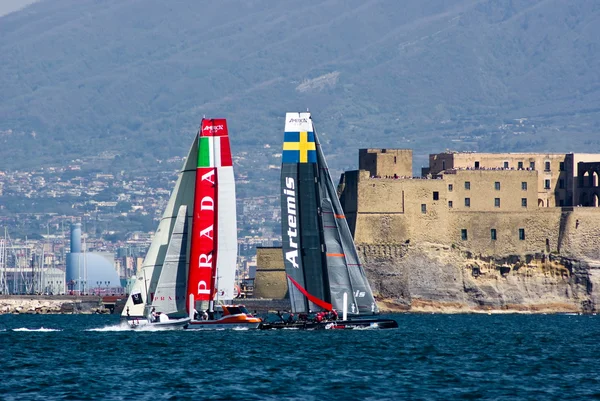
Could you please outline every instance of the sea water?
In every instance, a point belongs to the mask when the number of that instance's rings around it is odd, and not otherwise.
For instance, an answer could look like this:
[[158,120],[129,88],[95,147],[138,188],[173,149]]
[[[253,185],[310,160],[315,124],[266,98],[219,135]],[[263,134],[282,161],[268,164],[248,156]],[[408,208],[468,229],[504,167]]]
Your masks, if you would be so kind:
[[558,315],[447,315],[401,314],[388,316],[398,320],[399,329],[306,331],[292,330],[257,331],[229,330],[218,331],[148,330],[134,331],[119,325],[118,316],[93,315],[0,315],[0,400],[270,400],[284,399],[307,400],[443,400],[466,399],[513,400],[578,400],[600,399],[600,316]]

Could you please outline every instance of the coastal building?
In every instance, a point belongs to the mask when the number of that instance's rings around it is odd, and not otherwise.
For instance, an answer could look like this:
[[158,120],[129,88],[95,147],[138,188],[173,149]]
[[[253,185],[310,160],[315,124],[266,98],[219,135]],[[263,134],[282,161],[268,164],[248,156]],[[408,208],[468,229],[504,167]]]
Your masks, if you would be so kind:
[[70,240],[71,252],[67,254],[66,267],[66,277],[67,293],[76,294],[86,294],[90,293],[101,294],[119,294],[124,292],[119,275],[116,270],[114,264],[114,255],[110,252],[90,252],[82,251],[81,242],[81,223],[74,223],[71,227],[71,235]]
[[447,152],[429,155],[429,166],[423,170],[423,177],[411,177],[412,163],[398,156],[411,154],[405,149],[360,149],[359,154],[359,170],[345,172],[342,177],[339,190],[346,217],[357,244],[401,244],[413,241],[436,243],[459,246],[482,255],[518,255],[545,252],[559,252],[574,246],[581,247],[580,237],[600,238],[600,219],[598,175],[600,171],[600,154],[468,153]]
[[436,176],[446,171],[460,169],[480,170],[499,169],[513,171],[537,171],[537,184],[538,206],[543,207],[568,206],[598,206],[598,198],[585,198],[586,188],[598,186],[598,167],[594,165],[600,163],[600,154],[566,153],[488,153],[466,152],[446,152],[429,155],[429,167],[423,169],[423,176],[431,175]]

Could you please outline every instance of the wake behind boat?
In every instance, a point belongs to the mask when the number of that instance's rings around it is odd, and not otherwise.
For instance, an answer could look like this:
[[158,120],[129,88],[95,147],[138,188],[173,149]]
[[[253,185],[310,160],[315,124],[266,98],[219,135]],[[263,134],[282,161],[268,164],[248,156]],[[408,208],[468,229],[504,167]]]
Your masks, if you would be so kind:
[[285,328],[357,328],[361,327],[384,328],[398,327],[396,320],[372,318],[380,312],[359,259],[357,251],[334,186],[310,113],[286,113],[281,176],[282,248],[288,286],[288,293],[294,316],[307,316],[311,314],[344,312],[341,320],[321,321],[299,319],[283,322],[265,323],[260,327],[264,329]]

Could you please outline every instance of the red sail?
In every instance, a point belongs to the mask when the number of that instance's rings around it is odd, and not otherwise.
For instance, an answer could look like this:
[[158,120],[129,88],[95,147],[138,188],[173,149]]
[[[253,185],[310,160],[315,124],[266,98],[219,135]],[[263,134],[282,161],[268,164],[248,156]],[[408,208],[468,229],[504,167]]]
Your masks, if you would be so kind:
[[217,168],[223,165],[231,165],[231,154],[228,146],[221,146],[222,141],[228,138],[226,119],[203,119],[198,139],[198,161],[196,174],[194,208],[193,214],[189,272],[187,293],[194,296],[194,301],[205,301],[214,299],[217,255],[217,215],[218,195]]

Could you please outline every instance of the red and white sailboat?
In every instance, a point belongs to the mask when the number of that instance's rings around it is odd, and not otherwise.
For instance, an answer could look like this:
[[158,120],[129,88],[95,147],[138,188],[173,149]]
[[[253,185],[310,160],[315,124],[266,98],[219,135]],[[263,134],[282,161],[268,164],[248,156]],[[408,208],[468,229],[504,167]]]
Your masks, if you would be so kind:
[[237,254],[237,234],[235,185],[227,124],[225,119],[204,119],[199,133],[195,193],[192,228],[190,260],[187,294],[189,316],[192,320],[186,328],[192,329],[239,328],[258,328],[262,320],[251,315],[242,305],[219,305],[215,307],[216,301],[230,300],[234,299],[235,274]]
[[[159,327],[184,327],[190,329],[257,328],[262,320],[249,314],[243,306],[224,304],[235,298],[234,290],[237,253],[237,235],[235,185],[226,119],[203,119],[200,130],[191,147],[174,189],[123,312],[122,317],[132,327],[149,324]],[[159,319],[149,316],[152,309]],[[189,236],[187,226],[191,227]]]

